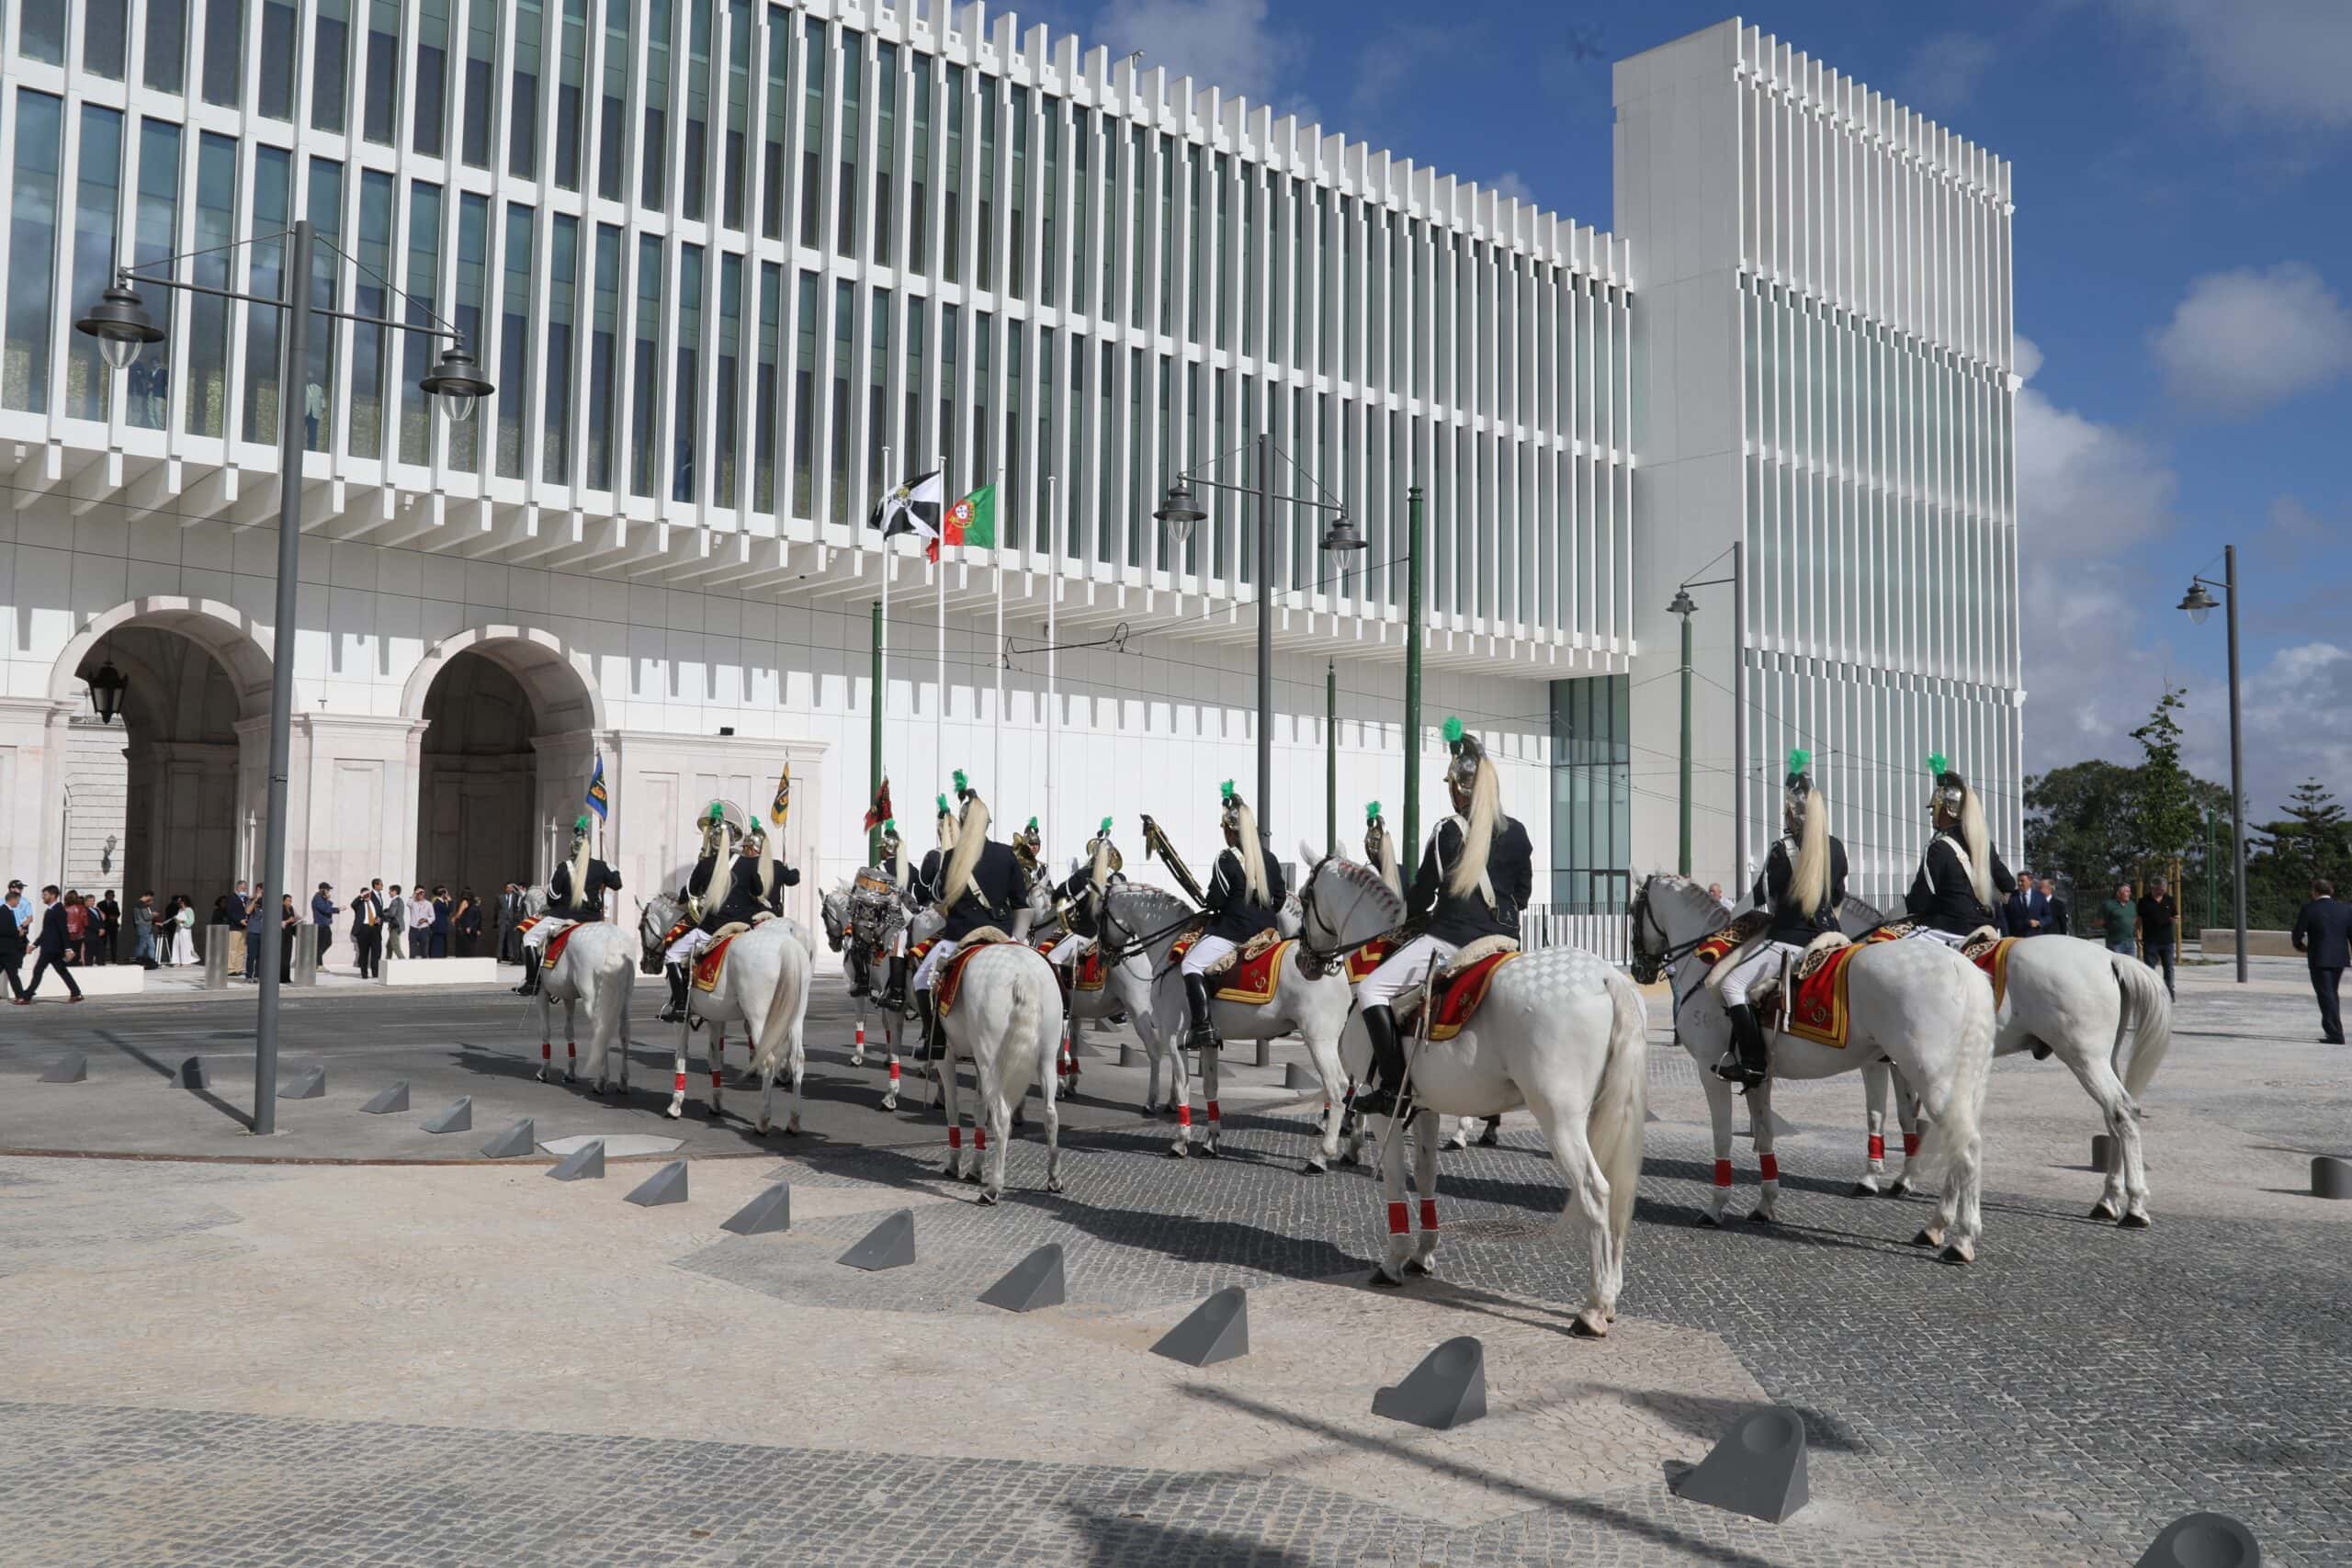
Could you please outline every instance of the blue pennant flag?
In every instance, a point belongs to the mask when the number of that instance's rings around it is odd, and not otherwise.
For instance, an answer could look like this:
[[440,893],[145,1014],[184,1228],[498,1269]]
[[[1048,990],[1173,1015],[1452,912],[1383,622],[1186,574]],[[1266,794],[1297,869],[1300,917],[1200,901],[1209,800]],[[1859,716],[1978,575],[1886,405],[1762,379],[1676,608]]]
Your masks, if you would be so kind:
[[601,824],[608,818],[609,800],[601,755],[595,759],[591,780],[584,797],[586,806],[593,811]]

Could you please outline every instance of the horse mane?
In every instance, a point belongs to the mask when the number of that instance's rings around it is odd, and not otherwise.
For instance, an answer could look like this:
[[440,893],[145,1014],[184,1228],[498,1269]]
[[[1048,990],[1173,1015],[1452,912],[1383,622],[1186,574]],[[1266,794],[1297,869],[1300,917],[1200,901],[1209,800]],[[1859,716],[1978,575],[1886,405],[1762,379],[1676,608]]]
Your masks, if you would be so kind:
[[1697,883],[1674,874],[1657,873],[1644,883],[1653,901],[1659,901],[1661,893],[1670,897],[1679,908],[1703,918],[1702,931],[1713,931],[1728,923],[1731,916],[1713,897]]
[[1106,889],[1106,900],[1116,900],[1131,908],[1138,907],[1146,922],[1155,922],[1190,912],[1190,906],[1178,896],[1155,885],[1131,881]]

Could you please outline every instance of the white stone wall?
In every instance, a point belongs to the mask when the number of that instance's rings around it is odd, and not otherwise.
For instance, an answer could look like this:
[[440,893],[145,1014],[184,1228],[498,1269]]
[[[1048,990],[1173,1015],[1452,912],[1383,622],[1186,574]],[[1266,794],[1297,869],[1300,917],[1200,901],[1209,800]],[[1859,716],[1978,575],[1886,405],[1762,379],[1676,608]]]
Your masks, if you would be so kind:
[[[69,798],[59,801],[66,845],[59,885],[80,889],[94,897],[107,888],[119,892],[123,885],[128,815],[127,737],[119,723],[101,728],[93,717],[75,720],[70,728]],[[50,874],[45,869],[40,880],[47,881]]]

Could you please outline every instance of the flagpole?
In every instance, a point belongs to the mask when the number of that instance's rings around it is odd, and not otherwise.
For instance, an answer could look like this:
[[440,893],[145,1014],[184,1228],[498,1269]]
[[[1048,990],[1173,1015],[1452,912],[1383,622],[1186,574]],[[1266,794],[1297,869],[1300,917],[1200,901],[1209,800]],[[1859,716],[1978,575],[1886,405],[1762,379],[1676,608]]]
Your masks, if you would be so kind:
[[1001,547],[991,546],[996,575],[995,673],[994,749],[992,761],[991,786],[999,791],[1001,799],[1005,789],[1002,761],[1003,733],[1006,718],[1003,675],[1004,605],[1004,571]]
[[945,610],[945,572],[947,558],[943,548],[934,565],[937,593],[937,678],[938,698],[935,709],[935,774],[944,780],[948,774],[944,750],[944,716],[948,699]]
[[1060,522],[1058,516],[1057,476],[1047,476],[1048,495],[1047,520],[1053,532],[1048,543],[1046,589],[1047,595],[1046,633],[1046,703],[1045,795],[1046,807],[1046,831],[1049,836],[1056,831],[1055,800],[1056,776],[1055,741],[1057,728],[1057,704],[1056,693],[1056,626],[1059,581],[1055,554],[1060,545]]
[[[888,633],[892,548],[887,527],[882,538],[880,562],[881,588],[874,691],[875,716],[873,722],[874,777],[872,799],[877,797],[883,781],[887,778],[886,746]],[[886,445],[882,460],[885,481],[892,469],[890,446]],[[878,859],[879,829],[869,835],[869,852]]]

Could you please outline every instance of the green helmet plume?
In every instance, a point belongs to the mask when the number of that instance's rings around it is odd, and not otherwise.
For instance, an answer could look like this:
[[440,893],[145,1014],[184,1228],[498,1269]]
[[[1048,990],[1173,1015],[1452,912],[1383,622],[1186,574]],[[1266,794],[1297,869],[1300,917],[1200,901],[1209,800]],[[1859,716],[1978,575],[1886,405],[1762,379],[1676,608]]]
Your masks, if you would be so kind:
[[1219,788],[1221,800],[1230,800],[1235,795],[1234,781],[1228,779],[1221,782]]
[[950,811],[947,795],[943,792],[937,795],[937,808],[940,815],[947,815]]
[[1450,746],[1459,744],[1464,733],[1464,728],[1460,718],[1454,716],[1449,716],[1445,721],[1442,731],[1444,741]]
[[1098,836],[1107,836],[1112,830],[1114,818],[1110,816],[1106,816],[1102,819],[1098,831]]
[[721,801],[712,800],[705,809],[702,818],[706,823],[716,820],[721,820],[724,817],[724,806]]
[[1027,821],[1027,830],[1033,833],[1037,832],[1039,826],[1038,817],[1034,816]]
[[885,820],[880,829],[883,835],[895,837],[897,833],[895,817]]
[[1366,821],[1372,821],[1379,819],[1381,816],[1381,804],[1375,800],[1367,803],[1365,809]]
[[964,770],[958,769],[953,773],[953,784],[956,792],[959,796],[970,792],[967,775]]
[[573,829],[576,833],[584,835],[592,831],[590,816],[584,813],[576,818]]
[[1949,760],[1945,753],[1938,751],[1930,754],[1927,760],[1927,766],[1931,774],[1939,778],[1943,774],[1951,771]]
[[1812,753],[1808,749],[1796,748],[1791,750],[1788,755],[1788,771],[1792,775],[1802,773],[1808,768],[1812,758]]

